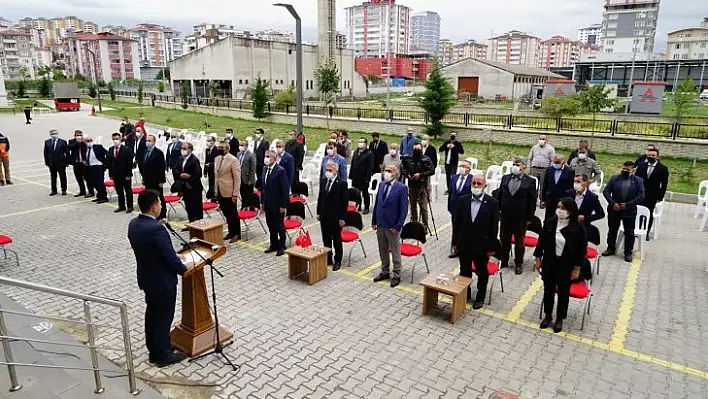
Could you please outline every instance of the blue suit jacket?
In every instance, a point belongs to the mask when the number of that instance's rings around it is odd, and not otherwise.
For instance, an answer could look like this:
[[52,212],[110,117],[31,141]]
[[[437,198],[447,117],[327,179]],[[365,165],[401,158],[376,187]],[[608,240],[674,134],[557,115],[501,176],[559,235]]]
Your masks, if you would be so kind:
[[295,170],[295,166],[294,157],[290,154],[284,151],[280,160],[279,165],[283,167],[285,170],[288,181],[289,186],[291,188],[294,177]]
[[183,275],[187,269],[175,252],[168,232],[165,227],[149,216],[145,215],[139,215],[130,222],[128,228],[128,237],[136,258],[137,266],[137,275],[138,285],[141,290],[157,292],[175,288],[177,281],[177,275]]
[[168,147],[165,153],[166,159],[166,167],[169,169],[173,169],[178,167],[181,163],[181,148],[183,141],[179,139],[179,141],[172,143],[168,144]]
[[414,146],[420,142],[414,134],[410,137],[406,134],[402,139],[400,145],[399,151],[400,155],[412,155]]
[[385,188],[387,182],[382,181],[379,185],[376,203],[373,211],[372,224],[378,228],[389,229],[394,228],[400,232],[404,225],[408,212],[408,190],[404,183],[397,181],[390,182],[391,186],[387,198],[384,200]]
[[63,139],[57,138],[56,149],[51,138],[44,141],[44,159],[46,167],[55,168],[65,168],[70,162],[70,154],[67,142]]
[[[642,203],[645,197],[645,192],[643,182],[641,178],[636,176],[630,176],[631,182],[628,197],[629,198],[626,203],[627,207],[626,212],[631,215],[636,213],[636,206]],[[608,203],[608,209],[611,210],[614,204],[619,202],[621,197],[621,175],[613,175],[603,191],[603,194]]]
[[[586,224],[605,218],[605,213],[600,202],[599,197],[588,189],[585,193],[583,201],[579,209],[579,215],[584,216]],[[574,189],[566,191],[566,196],[575,199],[576,191]]]
[[329,162],[333,162],[337,163],[339,167],[338,172],[338,178],[346,182],[348,178],[347,171],[347,163],[346,158],[342,157],[341,155],[335,154],[333,161],[328,155],[323,158],[321,165],[320,176],[320,180],[325,180],[326,164]]
[[275,212],[279,212],[279,208],[287,208],[289,201],[289,193],[290,185],[289,185],[285,169],[281,166],[277,164],[274,165],[271,173],[267,180],[266,179],[268,168],[264,167],[262,172],[261,181],[262,186],[260,199],[265,211]]
[[456,174],[452,176],[450,186],[450,191],[448,197],[448,211],[452,214],[456,208],[456,204],[459,198],[465,195],[471,194],[471,188],[472,176],[468,175],[462,187],[460,192],[457,191],[457,187],[460,175]]

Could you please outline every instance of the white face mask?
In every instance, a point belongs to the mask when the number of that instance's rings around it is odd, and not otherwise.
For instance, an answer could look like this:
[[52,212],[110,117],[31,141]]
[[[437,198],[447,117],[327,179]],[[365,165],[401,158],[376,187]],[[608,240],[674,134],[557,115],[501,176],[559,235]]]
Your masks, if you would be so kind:
[[58,134],[50,134],[50,138],[55,139],[58,137]]
[[386,182],[391,182],[393,179],[394,178],[392,173],[390,172],[385,172],[384,174],[384,178]]
[[574,183],[574,190],[577,192],[582,192],[583,190],[583,185],[580,183]]
[[358,148],[360,149],[364,149],[365,147],[365,143],[358,143]]
[[479,187],[472,187],[471,190],[472,195],[477,196],[481,195],[483,192],[483,188]]
[[264,164],[267,166],[269,166],[271,163],[272,162],[270,157],[266,157],[265,159],[264,157]]
[[422,140],[421,142],[423,146],[428,146],[429,141],[427,140]]
[[284,152],[284,148],[277,147],[276,150],[278,154],[282,154]]
[[262,134],[256,134],[255,136],[257,140],[260,140],[262,138]]
[[116,146],[120,146],[121,144],[121,140],[117,139],[115,140],[113,140],[114,145]]
[[209,141],[206,143],[208,148],[212,148],[214,146],[214,142]]
[[580,160],[584,160],[587,159],[587,154],[585,153],[580,153],[579,152],[578,157]]
[[334,149],[327,149],[327,154],[330,156],[334,156],[335,152]]
[[569,213],[567,210],[561,209],[556,209],[556,214],[558,218],[564,220],[569,218]]
[[181,150],[181,155],[186,157],[189,153],[187,150]]
[[538,143],[540,146],[544,146],[546,144],[546,140],[539,139]]
[[137,138],[141,138],[143,136],[142,132],[136,132],[136,134]]
[[466,176],[468,172],[468,170],[467,169],[462,167],[458,167],[457,171],[457,175],[458,174],[462,176]]
[[241,151],[245,151],[246,149],[246,147],[242,146],[240,146],[239,149]]
[[229,140],[230,139],[233,137],[233,134],[229,133],[227,133],[226,136]]
[[398,151],[396,150],[390,150],[389,153],[392,157],[395,157],[397,155]]
[[520,167],[516,165],[512,165],[510,169],[511,173],[514,175],[518,175],[522,172]]
[[325,174],[326,178],[329,180],[334,180],[336,176],[334,172],[328,171]]

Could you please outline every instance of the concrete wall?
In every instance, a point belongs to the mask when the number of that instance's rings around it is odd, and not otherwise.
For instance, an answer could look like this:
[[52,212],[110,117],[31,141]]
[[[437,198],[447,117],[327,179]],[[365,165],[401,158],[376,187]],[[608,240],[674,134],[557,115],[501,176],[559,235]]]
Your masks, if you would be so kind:
[[479,77],[479,86],[478,95],[485,98],[493,98],[498,94],[508,98],[512,98],[514,94],[514,78],[513,74],[485,64],[477,62],[471,58],[448,66],[442,69],[442,74],[449,79],[456,91],[458,88],[458,77]]

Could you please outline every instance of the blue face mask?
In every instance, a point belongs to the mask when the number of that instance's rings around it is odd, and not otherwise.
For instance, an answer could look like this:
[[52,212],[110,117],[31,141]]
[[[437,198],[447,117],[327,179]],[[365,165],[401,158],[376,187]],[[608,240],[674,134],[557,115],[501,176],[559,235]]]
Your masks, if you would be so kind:
[[562,164],[554,164],[556,163],[552,164],[553,168],[557,170],[560,170],[562,168]]
[[151,142],[147,142],[146,140],[145,146],[146,144],[146,149],[148,150],[152,150],[154,146],[155,145]]

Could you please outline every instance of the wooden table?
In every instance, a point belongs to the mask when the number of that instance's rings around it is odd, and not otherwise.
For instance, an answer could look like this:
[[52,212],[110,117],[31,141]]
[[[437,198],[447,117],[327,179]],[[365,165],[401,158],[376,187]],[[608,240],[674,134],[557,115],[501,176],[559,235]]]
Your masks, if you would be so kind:
[[452,310],[450,320],[453,325],[466,309],[467,297],[467,289],[473,281],[469,278],[460,276],[456,281],[451,281],[446,286],[437,282],[437,275],[431,274],[419,283],[424,288],[423,295],[423,305],[422,314],[424,315],[437,305],[438,299],[438,294],[442,293],[452,297]]
[[308,282],[310,286],[326,278],[327,276],[327,254],[332,250],[328,248],[316,249],[310,248],[304,249],[296,246],[290,248],[285,251],[289,258],[288,265],[289,279],[300,278]]
[[223,246],[224,244],[223,221],[212,219],[208,219],[204,220],[200,220],[188,223],[186,226],[188,226],[190,238],[196,238],[217,245]]

